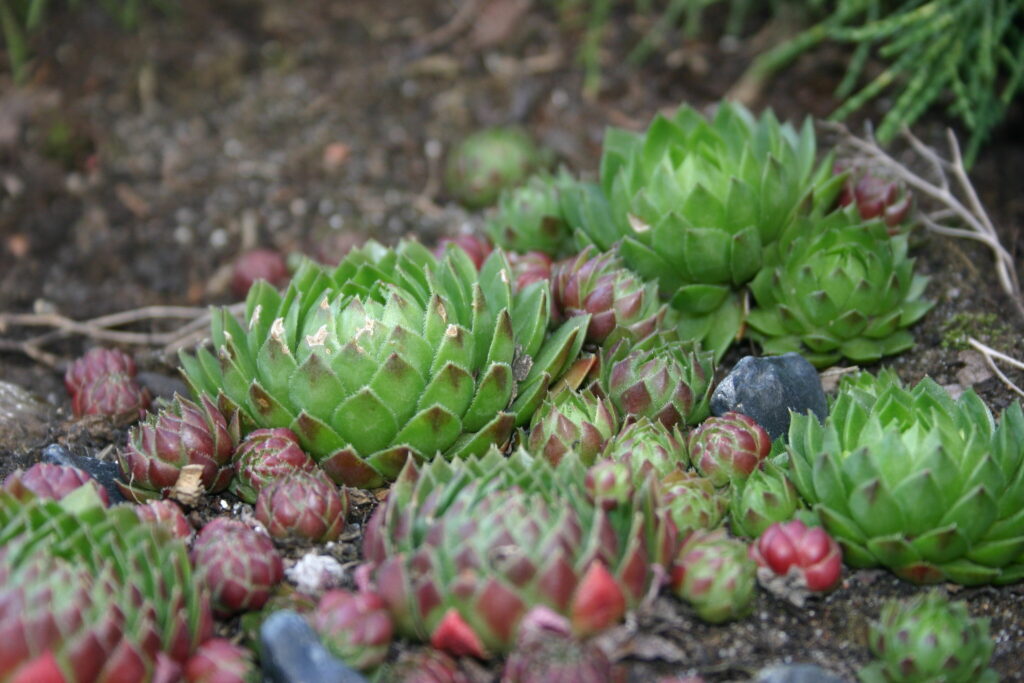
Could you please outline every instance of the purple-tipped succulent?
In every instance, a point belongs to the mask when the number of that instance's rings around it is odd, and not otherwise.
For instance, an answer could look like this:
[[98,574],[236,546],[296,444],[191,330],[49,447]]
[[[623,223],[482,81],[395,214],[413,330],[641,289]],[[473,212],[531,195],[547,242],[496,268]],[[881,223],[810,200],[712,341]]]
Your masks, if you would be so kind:
[[186,683],[257,683],[262,679],[252,651],[225,638],[212,638],[203,643],[186,663],[184,669],[184,679]]
[[65,386],[72,400],[72,411],[77,418],[85,415],[142,416],[150,405],[150,394],[135,381],[136,367],[134,360],[124,352],[114,349],[94,348],[68,366],[64,379]]
[[752,609],[756,583],[756,564],[748,556],[748,548],[746,544],[727,535],[723,528],[712,531],[695,531],[687,538],[679,552],[670,577],[670,584],[674,593],[691,605],[702,620],[712,623],[719,623],[744,616]]
[[598,397],[588,390],[581,392],[564,389],[544,402],[532,418],[529,438],[527,444],[529,450],[555,464],[570,450],[575,451],[585,465],[591,464],[610,438],[618,431],[619,423],[615,407],[608,399]]
[[322,470],[317,469],[311,472],[296,470],[268,483],[258,493],[254,515],[265,526],[272,537],[278,540],[309,541],[320,543],[336,540],[344,529],[349,505],[348,493],[339,489]]
[[204,526],[193,545],[191,557],[199,578],[210,591],[212,606],[218,616],[226,617],[237,613],[259,609],[266,603],[275,587],[283,579],[283,563],[270,538],[253,530],[241,521],[228,518],[216,518]]
[[206,492],[219,492],[226,488],[234,473],[231,457],[238,440],[237,415],[229,422],[211,401],[204,396],[198,404],[176,395],[172,403],[130,431],[127,447],[117,455],[122,478],[116,482],[126,499],[139,502],[155,499],[167,494],[176,485],[185,465],[197,465],[201,467],[201,485]]
[[393,623],[384,601],[378,594],[371,592],[354,593],[346,590],[337,589],[326,592],[309,618],[313,627],[328,650],[354,668],[362,670],[372,669],[384,661],[393,636]]
[[690,351],[683,344],[667,342],[650,349],[635,349],[620,360],[607,363],[602,385],[615,406],[626,419],[644,417],[662,422],[669,429],[677,425],[697,424],[708,415],[713,375],[713,356],[710,352]]
[[494,247],[487,238],[476,234],[468,234],[464,233],[451,237],[446,237],[439,240],[434,252],[435,258],[442,259],[449,245],[453,245],[465,251],[479,271]]
[[689,452],[691,461],[702,474],[712,480],[716,486],[724,486],[734,480],[745,480],[769,454],[771,449],[771,438],[755,420],[741,413],[730,411],[721,416],[710,417],[694,430],[689,437]]
[[696,529],[713,529],[721,523],[728,505],[727,497],[721,494],[710,480],[690,471],[676,471],[661,479],[660,483],[664,491],[662,505],[674,521],[679,532],[685,534]]
[[524,618],[519,630],[516,646],[507,659],[501,678],[502,683],[615,683],[622,680],[621,673],[610,661],[605,653],[592,641],[579,640],[572,636],[570,625],[564,618],[544,607],[533,608]]
[[258,429],[248,434],[238,447],[234,457],[237,470],[236,475],[231,484],[231,492],[248,503],[255,503],[260,490],[269,483],[297,471],[313,472],[317,470],[316,462],[302,448],[296,435],[288,428],[272,428],[270,429]]
[[512,273],[514,290],[519,292],[535,282],[551,279],[553,264],[551,257],[542,251],[529,251],[524,253],[510,252],[506,254]]
[[469,683],[470,679],[460,668],[458,662],[450,656],[443,652],[433,648],[423,648],[403,653],[395,664],[387,669],[387,675],[384,679],[398,683]]
[[[867,220],[875,218],[881,218],[889,228],[891,233],[898,231],[899,225],[905,221],[913,205],[913,195],[901,182],[878,176],[869,171],[851,173],[839,196],[838,204],[842,207],[854,203],[862,219]],[[841,172],[845,170],[841,165],[837,164],[836,171]]]
[[181,509],[174,501],[167,499],[150,501],[134,508],[137,515],[142,521],[164,525],[174,536],[188,541],[193,535],[194,531]]
[[3,482],[3,488],[21,501],[27,496],[34,495],[46,499],[60,500],[81,486],[86,485],[92,486],[105,507],[110,505],[110,498],[105,488],[86,472],[78,468],[47,463],[37,463],[25,470],[17,470],[9,475]]
[[638,474],[646,470],[652,470],[658,477],[665,477],[671,473],[683,471],[689,463],[686,447],[686,440],[677,427],[668,429],[659,421],[642,417],[623,427],[608,443],[602,456],[609,459],[629,465],[633,472]]

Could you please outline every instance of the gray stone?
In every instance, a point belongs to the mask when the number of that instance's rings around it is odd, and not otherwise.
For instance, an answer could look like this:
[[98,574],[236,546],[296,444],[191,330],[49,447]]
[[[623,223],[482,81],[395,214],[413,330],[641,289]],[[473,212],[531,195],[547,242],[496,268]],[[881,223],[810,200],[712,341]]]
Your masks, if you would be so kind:
[[26,452],[38,446],[46,438],[54,410],[53,406],[38,400],[20,386],[0,380],[0,451]]
[[42,462],[59,465],[76,467],[86,472],[94,478],[108,492],[112,504],[123,503],[125,499],[114,482],[119,478],[119,468],[116,463],[97,459],[92,457],[75,455],[62,445],[54,443],[47,446],[43,449],[41,458]]
[[276,683],[314,682],[319,683],[368,683],[363,676],[332,655],[321,643],[313,630],[303,617],[294,611],[282,610],[271,615],[263,622],[260,633],[261,649],[261,664],[264,680]]
[[808,664],[795,664],[791,665],[776,665],[767,667],[759,671],[753,682],[757,683],[845,683],[845,679],[816,665]]
[[718,386],[712,395],[711,404],[711,414],[718,416],[730,411],[740,412],[756,420],[769,434],[773,440],[788,433],[791,411],[802,414],[811,411],[822,421],[827,416],[828,405],[817,371],[807,360],[797,353],[788,353],[780,356],[757,357],[749,356],[742,358]]

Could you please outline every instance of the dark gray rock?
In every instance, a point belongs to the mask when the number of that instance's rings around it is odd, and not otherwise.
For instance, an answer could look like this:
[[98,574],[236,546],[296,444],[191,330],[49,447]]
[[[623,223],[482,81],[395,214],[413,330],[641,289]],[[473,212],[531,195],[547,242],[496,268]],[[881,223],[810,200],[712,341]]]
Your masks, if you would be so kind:
[[297,613],[289,610],[282,610],[271,615],[263,622],[260,633],[261,649],[261,663],[264,680],[277,683],[314,682],[321,683],[368,683],[364,677],[333,656],[320,642],[316,634],[303,617]]
[[827,401],[816,370],[807,360],[797,353],[789,353],[779,356],[757,357],[749,356],[742,358],[717,387],[711,398],[711,413],[718,416],[730,411],[740,412],[756,420],[769,434],[773,440],[787,434],[790,421],[790,411],[801,413],[813,412],[820,420],[824,420],[828,411]]
[[760,670],[753,682],[757,683],[845,683],[845,679],[816,665],[808,664],[795,664],[791,665],[775,665]]
[[66,466],[73,466],[85,471],[95,479],[108,492],[112,505],[126,501],[114,481],[119,478],[119,468],[116,463],[85,456],[74,455],[63,446],[55,443],[47,446],[43,449],[41,458],[42,462]]

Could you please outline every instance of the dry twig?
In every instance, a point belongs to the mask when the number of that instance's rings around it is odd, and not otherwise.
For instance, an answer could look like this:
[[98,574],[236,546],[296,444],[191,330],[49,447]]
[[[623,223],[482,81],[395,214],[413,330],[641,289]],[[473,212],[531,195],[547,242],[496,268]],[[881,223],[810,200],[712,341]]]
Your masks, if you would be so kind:
[[[837,133],[840,139],[840,147],[850,151],[855,165],[879,167],[937,203],[940,208],[930,212],[919,211],[920,218],[927,229],[939,234],[981,242],[993,252],[1000,286],[1010,297],[1018,312],[1024,317],[1024,303],[1013,257],[1002,244],[994,225],[982,205],[965,169],[959,145],[952,130],[946,130],[950,159],[945,159],[906,129],[902,129],[902,135],[914,150],[931,168],[933,179],[927,179],[915,173],[884,151],[869,132],[863,139],[854,135],[844,126],[836,123],[824,123],[825,127]],[[947,224],[952,220],[966,227],[955,227]]]
[[973,337],[969,337],[967,341],[970,345],[981,353],[990,369],[994,372],[1005,385],[1020,396],[1024,397],[1024,391],[1007,376],[998,366],[995,361],[998,360],[1019,369],[1024,370],[1024,363],[998,351],[984,344]]

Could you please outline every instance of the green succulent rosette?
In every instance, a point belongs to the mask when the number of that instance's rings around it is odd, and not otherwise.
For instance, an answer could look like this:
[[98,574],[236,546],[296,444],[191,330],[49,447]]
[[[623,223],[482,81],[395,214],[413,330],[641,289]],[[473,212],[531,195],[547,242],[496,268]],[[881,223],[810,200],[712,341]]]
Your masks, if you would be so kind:
[[563,170],[558,175],[540,174],[530,177],[525,184],[503,191],[495,211],[488,218],[483,228],[494,244],[510,251],[522,253],[538,251],[559,259],[572,250],[572,232],[562,213],[561,202],[561,193],[577,182]]
[[184,541],[173,536],[167,526],[141,521],[130,504],[106,509],[95,492],[83,486],[59,502],[41,499],[19,500],[0,490],[0,603],[6,607],[0,615],[0,629],[6,636],[0,674],[3,679],[20,670],[24,680],[49,680],[33,666],[48,666],[62,673],[62,680],[146,680],[153,673],[160,652],[182,664],[201,642],[212,636],[213,625],[208,595],[195,581]]
[[526,131],[511,127],[495,127],[481,130],[469,136],[457,145],[448,156],[445,172],[445,186],[449,193],[468,208],[482,208],[494,203],[504,189],[518,185],[532,173],[548,163],[546,156],[535,144]]
[[757,538],[770,526],[776,522],[784,522],[793,518],[797,510],[803,506],[800,496],[785,470],[768,460],[752,472],[750,476],[744,480],[733,480],[730,498],[730,528],[735,535],[751,538]]
[[456,457],[485,452],[490,445],[506,441],[515,426],[527,423],[549,387],[578,355],[589,320],[585,316],[568,321],[549,334],[550,304],[547,283],[540,282],[513,294],[509,266],[501,250],[494,251],[478,272],[466,252],[451,248],[439,262],[420,245],[407,242],[392,250],[373,244],[355,252],[332,271],[306,262],[283,295],[265,283],[253,286],[247,299],[244,325],[224,309],[214,312],[211,332],[213,349],[180,354],[185,375],[195,394],[213,397],[226,412],[240,412],[244,429],[286,427],[296,433],[302,446],[337,483],[373,488],[395,478],[407,458]]
[[822,424],[812,415],[793,415],[789,433],[789,472],[800,495],[815,511],[831,535],[843,546],[844,562],[855,567],[885,566],[902,578],[918,583],[953,582],[968,585],[1010,583],[1024,578],[1024,415],[1018,402],[1009,406],[998,423],[980,398],[969,389],[956,401],[929,377],[907,390],[893,372],[887,371],[875,377],[867,373],[843,381],[828,418]]
[[529,451],[555,464],[568,452],[574,451],[585,465],[592,464],[609,439],[618,432],[619,420],[614,405],[606,398],[600,398],[588,390],[578,392],[564,388],[553,396],[549,397],[533,415],[526,443]]
[[906,602],[890,601],[883,606],[879,621],[871,623],[869,645],[876,660],[858,673],[862,683],[925,683],[936,681],[947,683],[996,683],[998,676],[989,666],[995,645],[989,634],[989,620],[971,618],[963,602],[951,602],[938,591],[930,591]]
[[[757,119],[740,105],[724,102],[710,121],[692,107],[682,106],[673,117],[657,116],[643,134],[611,128],[606,134],[600,172],[601,183],[617,238],[622,240],[619,249],[628,266],[647,279],[659,281],[662,294],[686,316],[681,331],[690,338],[701,339],[720,356],[739,331],[742,323],[742,302],[736,291],[759,272],[765,247],[775,242],[799,214],[814,204],[830,204],[842,186],[843,179],[832,176],[830,158],[817,163],[815,135],[809,119],[799,131],[788,124],[781,124],[770,111]],[[584,205],[572,214],[592,219],[580,225],[593,242],[606,249],[610,231],[607,221],[593,218],[600,200],[582,193],[575,198]]]
[[586,467],[570,452],[555,466],[520,449],[507,458],[495,449],[480,458],[468,458],[456,466],[438,458],[419,467],[411,460],[367,526],[363,548],[376,589],[389,608],[398,633],[452,652],[485,657],[512,649],[518,624],[530,609],[541,605],[567,617],[576,635],[586,635],[617,623],[628,606],[638,604],[650,587],[679,546],[674,524],[658,508],[658,491],[650,477],[625,487],[615,503],[588,493]]
[[717,624],[744,617],[752,611],[757,586],[756,565],[748,555],[748,546],[743,542],[728,536],[724,529],[709,530],[696,530],[687,537],[673,565],[669,582],[675,595],[690,604],[701,619],[710,623]]
[[804,219],[792,233],[794,237],[749,286],[758,305],[747,318],[753,337],[760,342],[766,354],[780,354],[792,351],[799,352],[818,368],[833,364],[843,357],[856,362],[868,362],[909,349],[915,341],[907,328],[920,319],[935,303],[922,298],[928,278],[913,274],[914,260],[907,256],[907,234],[890,236],[883,221],[861,222],[854,208],[850,207],[816,220]]
[[624,463],[630,467],[634,473],[638,474],[645,470],[651,470],[660,478],[675,472],[683,472],[689,465],[686,442],[678,427],[667,428],[659,421],[642,417],[624,426],[608,443],[603,454],[604,458]]

